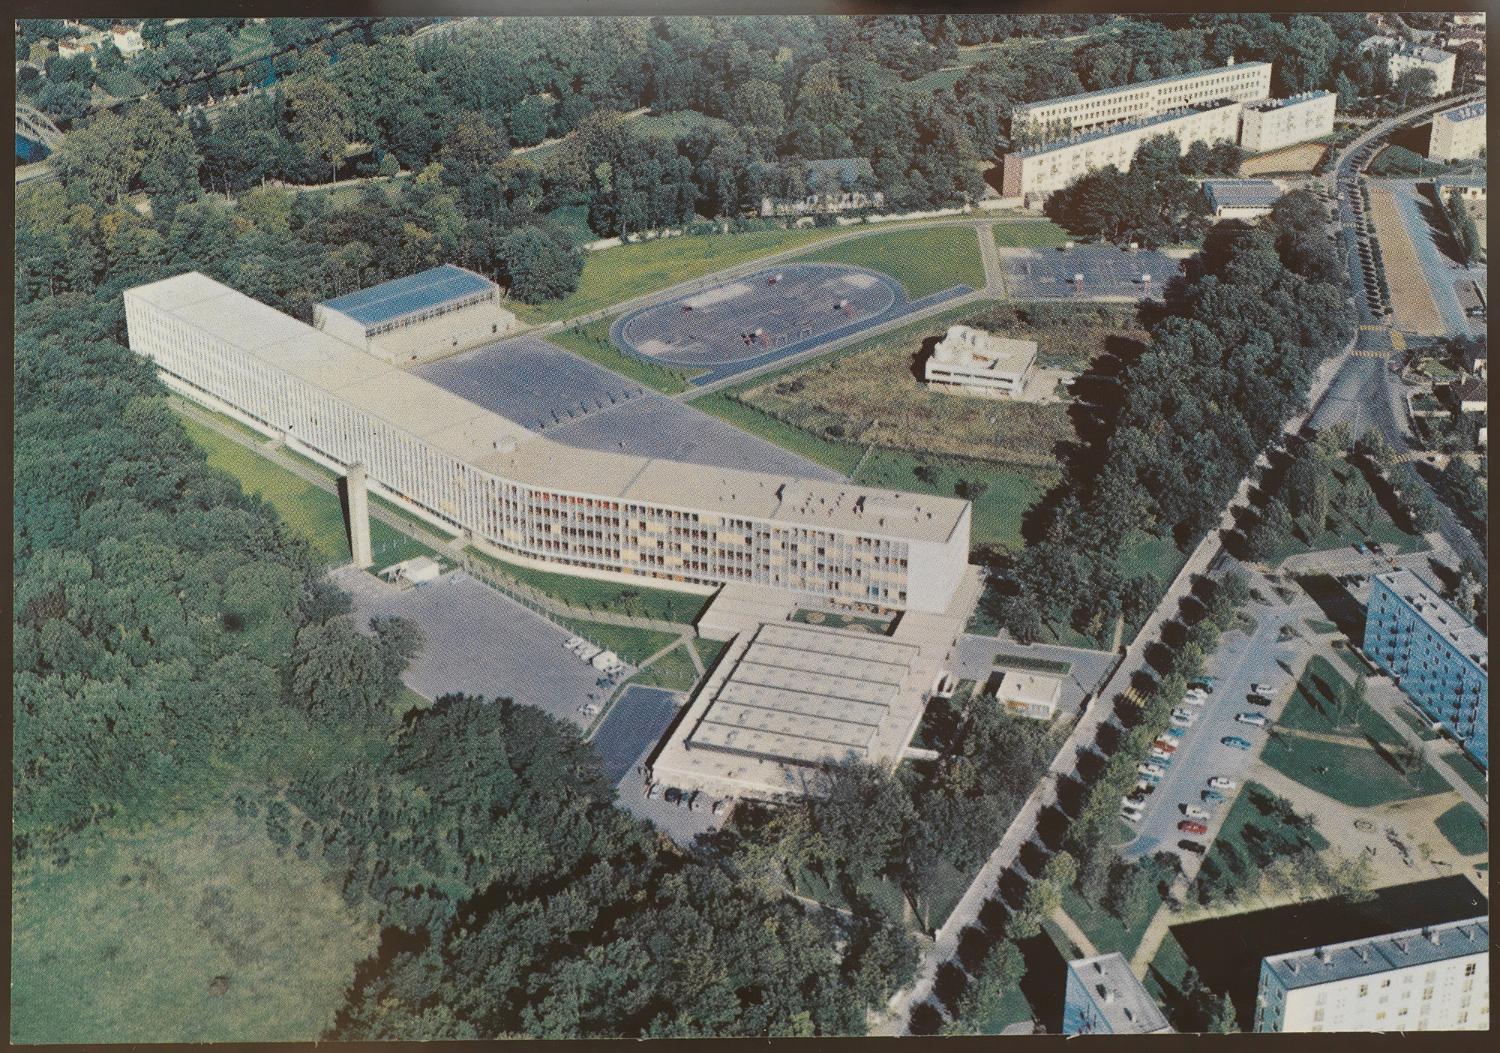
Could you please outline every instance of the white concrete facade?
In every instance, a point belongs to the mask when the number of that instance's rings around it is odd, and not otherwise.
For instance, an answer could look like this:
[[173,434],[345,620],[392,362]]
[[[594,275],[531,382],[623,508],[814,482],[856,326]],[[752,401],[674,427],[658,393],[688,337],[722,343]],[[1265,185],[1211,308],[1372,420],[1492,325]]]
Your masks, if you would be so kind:
[[653,580],[678,587],[712,587],[738,581],[847,605],[946,611],[967,567],[971,508],[965,501],[581,449],[553,442],[195,272],[124,292],[130,348],[152,361],[175,388],[215,408],[226,405],[253,427],[340,471],[363,462],[372,488],[413,512],[502,555],[581,575]]
[[1245,102],[1268,98],[1270,91],[1272,65],[1266,62],[1249,62],[1238,64],[1231,63],[1224,67],[1039,102],[1015,107],[1012,120],[1013,134],[1024,129],[1045,135],[1076,133],[1109,124],[1156,116],[1173,110],[1223,99]]
[[1486,103],[1482,101],[1443,111],[1433,117],[1430,135],[1428,157],[1432,160],[1446,162],[1477,157],[1485,151],[1487,142]]
[[1333,132],[1337,97],[1331,91],[1317,91],[1280,99],[1245,104],[1242,114],[1240,145],[1251,153],[1267,152],[1329,135]]
[[1169,134],[1177,137],[1182,152],[1197,140],[1212,145],[1221,141],[1238,142],[1242,103],[1226,103],[1189,108],[1091,132],[1080,136],[1006,154],[1003,161],[1002,194],[1022,197],[1028,206],[1035,205],[1057,190],[1063,189],[1088,172],[1109,165],[1128,172],[1137,149],[1146,139]]
[[1435,75],[1430,94],[1435,98],[1452,92],[1457,57],[1454,53],[1423,45],[1413,44],[1393,38],[1377,36],[1368,38],[1359,45],[1362,51],[1383,51],[1388,53],[1387,71],[1393,84],[1404,73],[1416,69],[1428,69]]
[[1489,1027],[1489,920],[1484,917],[1267,957],[1262,962],[1254,1026],[1257,1032],[1369,1032],[1483,1030]]
[[969,326],[955,325],[950,327],[925,365],[925,378],[928,384],[978,396],[1016,398],[1023,392],[1037,355],[1037,344],[1033,341],[1002,338]]

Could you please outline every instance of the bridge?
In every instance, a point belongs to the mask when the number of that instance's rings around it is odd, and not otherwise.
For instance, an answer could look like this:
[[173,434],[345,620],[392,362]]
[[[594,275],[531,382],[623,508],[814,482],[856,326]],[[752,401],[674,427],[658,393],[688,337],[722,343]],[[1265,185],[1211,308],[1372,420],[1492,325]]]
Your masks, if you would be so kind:
[[48,152],[54,152],[63,142],[64,134],[49,117],[29,104],[18,100],[15,108],[16,118],[15,133],[47,147]]

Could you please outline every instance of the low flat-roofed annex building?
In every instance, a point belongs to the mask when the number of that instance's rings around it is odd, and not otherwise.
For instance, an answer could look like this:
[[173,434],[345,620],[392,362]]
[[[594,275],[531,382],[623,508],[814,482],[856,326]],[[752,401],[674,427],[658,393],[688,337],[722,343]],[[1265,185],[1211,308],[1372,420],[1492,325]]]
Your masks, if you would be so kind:
[[1238,142],[1242,104],[1237,101],[1223,100],[1184,108],[1146,118],[1098,128],[1080,135],[1006,153],[1002,163],[1002,196],[1022,199],[1025,207],[1034,207],[1092,170],[1111,165],[1128,172],[1137,149],[1146,139],[1169,134],[1177,138],[1181,152],[1198,140],[1210,145],[1220,142]]
[[1102,126],[1157,116],[1166,112],[1223,99],[1245,102],[1269,97],[1272,67],[1268,62],[1235,63],[1231,60],[1227,66],[1016,106],[1012,118],[1013,135],[1033,134],[1048,138],[1083,132]]
[[967,573],[971,508],[967,501],[577,448],[554,441],[382,361],[195,271],[124,291],[130,348],[153,361],[169,387],[272,437],[340,473],[363,464],[372,490],[479,547],[533,566],[619,581],[651,580],[703,592],[731,583],[762,585],[813,600],[890,609],[945,611]]
[[1258,1032],[1364,1032],[1486,1030],[1489,1025],[1489,918],[1475,918],[1280,954],[1262,959],[1253,1028]]
[[1242,112],[1240,146],[1252,153],[1263,153],[1330,135],[1334,128],[1337,95],[1328,91],[1315,91],[1278,99],[1271,99],[1246,103]]
[[1003,670],[994,693],[997,701],[1008,712],[1033,719],[1048,720],[1055,716],[1062,692],[1062,681],[1056,677],[1029,671]]
[[963,393],[995,398],[1015,398],[1022,394],[1037,357],[1037,345],[1034,341],[1005,338],[966,325],[953,325],[936,345],[925,365],[925,379],[929,384]]
[[1428,156],[1431,160],[1446,162],[1477,157],[1485,151],[1487,143],[1486,101],[1479,101],[1440,112],[1433,117],[1430,132]]
[[1216,220],[1253,220],[1269,214],[1275,204],[1283,195],[1281,188],[1273,180],[1261,179],[1225,179],[1221,180],[1207,180],[1201,185],[1211,213]]
[[519,326],[515,314],[501,307],[499,286],[478,274],[448,263],[315,304],[312,315],[315,327],[344,342],[394,365],[411,365],[459,352],[505,336]]
[[1131,969],[1128,961],[1118,951],[1068,962],[1062,1028],[1064,1035],[1113,1034],[1158,1034],[1172,1031],[1161,1009]]
[[1440,723],[1482,767],[1487,768],[1488,729],[1487,638],[1415,572],[1403,569],[1373,576],[1366,614],[1366,627],[1362,646],[1366,656],[1395,680],[1400,689],[1432,720]]

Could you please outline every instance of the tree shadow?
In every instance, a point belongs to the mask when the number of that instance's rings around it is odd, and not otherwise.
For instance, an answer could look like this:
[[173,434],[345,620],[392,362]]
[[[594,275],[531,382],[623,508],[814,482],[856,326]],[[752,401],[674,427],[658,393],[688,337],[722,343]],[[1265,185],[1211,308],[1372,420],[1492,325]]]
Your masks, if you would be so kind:
[[1016,945],[1025,960],[1026,972],[1020,983],[1020,990],[1030,1006],[1034,1016],[1050,1034],[1059,1034],[1061,1030],[1066,979],[1066,961],[1049,936],[1044,932],[1031,939],[1018,941]]
[[941,1012],[929,999],[913,1007],[908,1020],[908,1031],[915,1036],[936,1036],[946,1021]]
[[933,984],[933,996],[951,1015],[955,1013],[960,999],[969,983],[969,977],[959,965],[952,961],[948,961],[939,966]]
[[985,929],[971,924],[960,933],[957,949],[957,958],[964,969],[972,976],[978,975],[984,959],[994,944],[994,939]]
[[1296,580],[1298,584],[1320,608],[1328,620],[1335,624],[1342,635],[1353,641],[1363,640],[1365,617],[1363,606],[1332,575],[1320,573],[1298,576]]

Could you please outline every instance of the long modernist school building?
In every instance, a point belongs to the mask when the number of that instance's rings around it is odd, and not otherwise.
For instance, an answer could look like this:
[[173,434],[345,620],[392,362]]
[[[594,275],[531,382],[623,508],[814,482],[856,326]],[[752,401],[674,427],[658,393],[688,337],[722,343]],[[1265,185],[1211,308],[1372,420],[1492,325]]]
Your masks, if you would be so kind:
[[514,559],[590,576],[635,580],[649,578],[697,588],[733,583],[757,584],[822,600],[897,609],[944,611],[966,572],[971,510],[967,501],[575,448],[547,439],[203,275],[191,272],[124,292],[130,348],[155,362],[170,387],[249,424],[340,472],[364,464],[371,486],[457,535]]

